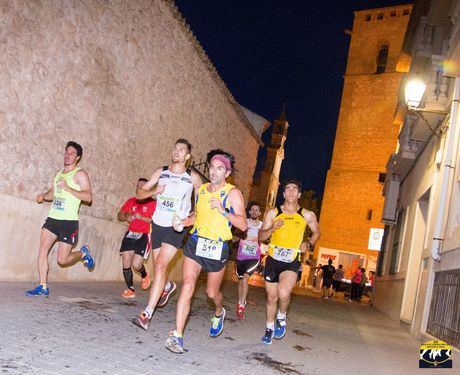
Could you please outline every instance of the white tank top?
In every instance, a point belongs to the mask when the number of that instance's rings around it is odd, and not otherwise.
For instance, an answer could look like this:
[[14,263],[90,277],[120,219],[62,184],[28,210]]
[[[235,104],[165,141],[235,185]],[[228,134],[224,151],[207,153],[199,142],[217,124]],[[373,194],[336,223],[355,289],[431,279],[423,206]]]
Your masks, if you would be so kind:
[[176,214],[182,219],[186,218],[189,214],[191,209],[191,197],[193,190],[193,186],[191,176],[191,172],[188,168],[183,174],[176,174],[170,171],[167,166],[164,166],[158,182],[159,184],[165,185],[165,191],[161,194],[157,195],[157,203],[155,211],[152,218],[154,223],[163,227],[172,227],[172,222],[174,214]]
[[263,223],[262,221],[258,220],[256,225],[254,227],[251,223],[250,219],[248,217],[247,220],[247,237],[252,238],[258,238],[258,233]]

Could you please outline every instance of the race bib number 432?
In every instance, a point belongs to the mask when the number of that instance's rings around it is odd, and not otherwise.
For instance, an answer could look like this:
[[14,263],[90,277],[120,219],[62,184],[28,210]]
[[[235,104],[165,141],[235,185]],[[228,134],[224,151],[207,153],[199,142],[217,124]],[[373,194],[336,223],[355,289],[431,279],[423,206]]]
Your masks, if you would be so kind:
[[196,248],[196,255],[205,258],[215,260],[221,260],[222,251],[223,247],[223,241],[215,241],[200,237],[199,236]]
[[242,248],[241,251],[244,255],[249,256],[256,256],[257,254],[258,247],[258,243],[246,243],[248,242],[244,243]]
[[286,263],[290,263],[294,261],[295,255],[298,251],[297,249],[289,248],[284,248],[276,246],[273,246],[273,258],[276,260],[281,261]]

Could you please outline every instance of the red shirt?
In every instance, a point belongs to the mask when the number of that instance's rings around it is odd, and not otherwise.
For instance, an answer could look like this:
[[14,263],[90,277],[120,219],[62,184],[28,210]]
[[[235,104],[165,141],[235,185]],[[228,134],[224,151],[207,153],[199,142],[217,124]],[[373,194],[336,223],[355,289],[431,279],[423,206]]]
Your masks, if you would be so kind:
[[[142,201],[138,201],[135,197],[131,197],[133,198],[128,199],[121,209],[121,212],[125,213],[129,213],[133,215],[137,213],[146,218],[151,219],[155,210],[156,206],[156,200],[150,198]],[[133,232],[144,233],[150,233],[150,223],[144,221],[140,219],[135,219],[129,223],[129,230]]]

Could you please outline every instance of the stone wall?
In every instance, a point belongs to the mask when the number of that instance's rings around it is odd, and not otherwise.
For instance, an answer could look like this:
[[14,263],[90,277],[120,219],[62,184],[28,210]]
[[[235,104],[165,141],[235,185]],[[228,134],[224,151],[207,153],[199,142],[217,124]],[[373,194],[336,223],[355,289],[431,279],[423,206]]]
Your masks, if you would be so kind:
[[[194,145],[193,154],[196,160],[203,159],[210,149],[220,147],[235,153],[237,171],[234,180],[247,198],[256,161],[259,141],[239,107],[172,3],[158,0],[150,1],[31,1],[8,0],[0,3],[0,85],[2,92],[0,103],[0,200],[9,204],[0,213],[1,259],[13,259],[18,251],[28,255],[18,263],[2,263],[2,268],[8,269],[8,278],[25,280],[36,278],[36,258],[40,228],[48,210],[34,203],[36,194],[47,189],[55,172],[62,166],[63,150],[66,141],[74,140],[83,145],[84,153],[81,165],[90,175],[94,197],[92,207],[82,207],[82,240],[88,241],[94,250],[104,275],[97,271],[89,277],[106,280],[121,279],[117,252],[124,226],[116,222],[116,214],[121,204],[134,193],[135,183],[140,176],[150,176],[154,168],[169,163],[173,141],[184,136]],[[63,271],[67,276],[75,271]],[[3,271],[0,278],[6,277]]]

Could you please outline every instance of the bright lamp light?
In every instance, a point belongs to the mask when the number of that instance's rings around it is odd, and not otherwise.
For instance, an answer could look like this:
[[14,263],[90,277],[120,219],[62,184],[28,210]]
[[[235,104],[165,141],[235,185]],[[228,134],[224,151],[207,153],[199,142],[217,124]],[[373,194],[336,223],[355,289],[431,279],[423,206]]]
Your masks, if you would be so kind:
[[414,108],[418,108],[424,94],[426,88],[426,84],[422,80],[418,79],[412,79],[406,84],[405,91],[405,101],[408,106]]

